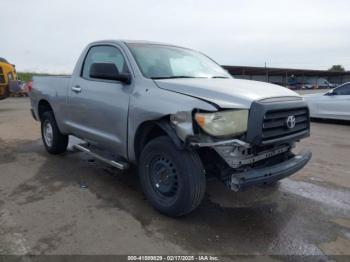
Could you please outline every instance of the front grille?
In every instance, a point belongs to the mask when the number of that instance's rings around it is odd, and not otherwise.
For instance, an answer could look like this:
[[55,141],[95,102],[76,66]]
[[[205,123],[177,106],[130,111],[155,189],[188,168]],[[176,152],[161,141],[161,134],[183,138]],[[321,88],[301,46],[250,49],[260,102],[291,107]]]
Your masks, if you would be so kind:
[[[307,107],[301,107],[303,108],[284,109],[270,110],[265,113],[262,126],[262,141],[267,142],[275,140],[279,140],[282,138],[308,131],[309,129],[309,113]],[[293,127],[287,125],[287,120],[289,116],[295,117],[295,126]]]

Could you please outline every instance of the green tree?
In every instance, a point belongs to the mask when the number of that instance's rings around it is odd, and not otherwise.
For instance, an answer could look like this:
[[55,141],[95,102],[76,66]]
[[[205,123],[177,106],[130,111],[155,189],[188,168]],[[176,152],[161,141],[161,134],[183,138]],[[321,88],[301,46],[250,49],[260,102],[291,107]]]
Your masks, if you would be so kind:
[[341,65],[334,65],[327,71],[338,72],[345,72],[345,68]]

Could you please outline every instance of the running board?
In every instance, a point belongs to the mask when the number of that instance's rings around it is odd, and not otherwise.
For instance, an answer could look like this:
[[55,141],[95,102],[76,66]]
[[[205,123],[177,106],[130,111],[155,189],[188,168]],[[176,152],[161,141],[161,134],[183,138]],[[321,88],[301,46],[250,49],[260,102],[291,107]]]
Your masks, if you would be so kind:
[[86,147],[86,144],[82,145],[83,144],[76,144],[78,145],[74,145],[73,148],[86,153],[92,157],[108,164],[112,166],[121,170],[124,170],[128,168],[128,164],[124,162],[113,160],[103,156],[94,152],[90,149]]

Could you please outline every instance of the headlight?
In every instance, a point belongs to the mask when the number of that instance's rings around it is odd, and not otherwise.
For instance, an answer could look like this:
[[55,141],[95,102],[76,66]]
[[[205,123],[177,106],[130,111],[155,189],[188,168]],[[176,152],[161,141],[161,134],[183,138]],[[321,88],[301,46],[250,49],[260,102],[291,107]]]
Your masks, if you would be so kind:
[[248,119],[248,110],[234,110],[230,111],[224,111],[212,113],[195,113],[195,119],[199,126],[206,132],[211,135],[216,136],[226,136],[230,135],[232,136],[239,135],[247,131]]

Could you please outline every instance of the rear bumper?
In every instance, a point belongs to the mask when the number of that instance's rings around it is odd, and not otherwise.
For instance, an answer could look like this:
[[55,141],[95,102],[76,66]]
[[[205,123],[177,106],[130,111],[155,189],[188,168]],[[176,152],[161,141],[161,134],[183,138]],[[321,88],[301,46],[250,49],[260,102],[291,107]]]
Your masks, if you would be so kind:
[[271,166],[258,169],[254,169],[244,172],[231,174],[231,179],[227,180],[228,185],[232,190],[237,191],[244,188],[252,186],[259,185],[267,183],[271,183],[289,176],[295,173],[304,167],[308,163],[312,156],[312,152],[308,150],[304,150],[290,159],[281,163]]

